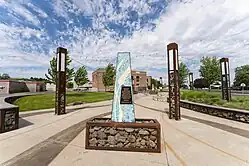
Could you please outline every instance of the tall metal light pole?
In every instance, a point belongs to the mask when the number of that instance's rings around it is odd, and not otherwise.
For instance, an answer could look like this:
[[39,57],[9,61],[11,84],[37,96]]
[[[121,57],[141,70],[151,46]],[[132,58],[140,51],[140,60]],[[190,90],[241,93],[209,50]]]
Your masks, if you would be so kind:
[[66,112],[65,108],[66,102],[66,63],[67,49],[60,47],[57,48],[56,57],[57,68],[56,83],[56,97],[55,114],[58,115],[65,114]]
[[222,99],[225,100],[230,101],[231,99],[231,95],[230,82],[230,78],[229,63],[229,59],[227,58],[221,58],[220,61],[221,76],[222,88]]
[[190,90],[193,90],[193,73],[191,71],[189,74],[189,82]]
[[168,73],[169,99],[169,117],[171,120],[174,116],[175,120],[179,120],[181,119],[180,108],[180,97],[179,78],[179,71],[178,73],[179,65],[178,46],[176,43],[171,43],[167,45],[167,49],[168,65]]
[[160,82],[162,86],[163,85],[163,81],[161,76],[160,78]]

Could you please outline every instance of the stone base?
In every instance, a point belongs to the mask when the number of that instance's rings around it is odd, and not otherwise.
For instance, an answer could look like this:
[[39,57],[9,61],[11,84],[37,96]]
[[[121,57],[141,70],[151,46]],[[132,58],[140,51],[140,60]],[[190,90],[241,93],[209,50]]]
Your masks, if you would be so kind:
[[154,119],[136,119],[136,122],[132,123],[128,122],[114,122],[109,118],[95,118],[95,119],[88,121],[86,125],[86,134],[85,145],[86,149],[105,150],[121,151],[144,152],[150,152],[161,153],[161,136],[160,125],[158,121]]

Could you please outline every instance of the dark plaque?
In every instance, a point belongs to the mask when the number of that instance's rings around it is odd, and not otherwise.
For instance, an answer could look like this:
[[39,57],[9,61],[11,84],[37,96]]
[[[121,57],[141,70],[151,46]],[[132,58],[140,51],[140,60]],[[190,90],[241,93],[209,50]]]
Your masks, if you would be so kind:
[[131,87],[129,86],[123,86],[121,90],[121,95],[120,104],[132,104],[132,100]]
[[5,130],[10,130],[15,128],[15,112],[13,111],[6,111],[5,114],[5,125],[4,126]]

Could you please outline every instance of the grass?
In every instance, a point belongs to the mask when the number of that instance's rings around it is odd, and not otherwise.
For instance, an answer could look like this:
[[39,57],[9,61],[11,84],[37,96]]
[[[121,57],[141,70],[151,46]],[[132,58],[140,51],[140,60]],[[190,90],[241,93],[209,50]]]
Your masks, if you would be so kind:
[[[54,108],[55,106],[55,94],[43,94],[45,95],[28,96],[17,99],[14,103],[16,105],[18,105],[21,112],[26,111]],[[68,92],[66,95],[66,104],[69,104],[75,102],[80,102],[78,101],[89,103],[98,102],[107,100],[111,100],[113,97],[113,93],[105,92]]]
[[199,91],[189,91],[183,90],[185,91],[181,91],[181,99],[195,102],[200,103],[212,105],[226,107],[231,108],[235,108],[240,109],[249,110],[249,97],[241,96],[232,96],[232,100],[229,102],[226,101],[221,99],[221,92],[217,92]]

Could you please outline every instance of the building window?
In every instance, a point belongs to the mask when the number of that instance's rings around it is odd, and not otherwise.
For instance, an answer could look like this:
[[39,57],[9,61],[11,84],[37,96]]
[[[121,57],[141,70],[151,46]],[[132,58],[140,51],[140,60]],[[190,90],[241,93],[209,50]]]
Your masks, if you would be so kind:
[[131,77],[132,81],[134,79],[132,75]]
[[137,86],[139,86],[138,82],[136,85]]
[[136,76],[136,82],[139,82],[139,76]]
[[147,79],[147,84],[148,82],[148,77]]

